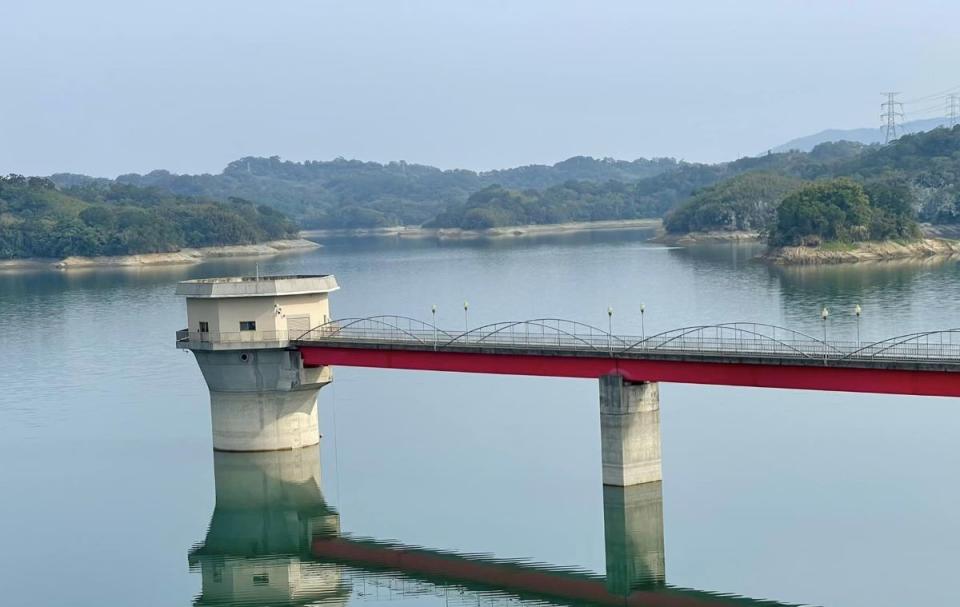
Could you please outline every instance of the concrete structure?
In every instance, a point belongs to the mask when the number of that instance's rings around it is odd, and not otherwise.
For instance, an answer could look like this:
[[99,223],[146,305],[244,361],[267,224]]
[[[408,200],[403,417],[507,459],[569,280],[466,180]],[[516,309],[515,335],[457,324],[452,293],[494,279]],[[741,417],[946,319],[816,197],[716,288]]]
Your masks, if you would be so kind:
[[659,396],[659,384],[653,382],[635,383],[628,382],[618,375],[607,375],[599,378],[602,469],[603,484],[623,487],[662,480]]
[[177,347],[193,350],[210,392],[214,449],[224,451],[262,451],[291,449],[318,444],[320,438],[317,411],[317,391],[332,380],[329,366],[305,366],[299,350],[290,347],[290,342],[329,320],[328,294],[339,288],[333,276],[277,276],[203,279],[178,283],[177,293],[186,297],[188,328],[177,333]]

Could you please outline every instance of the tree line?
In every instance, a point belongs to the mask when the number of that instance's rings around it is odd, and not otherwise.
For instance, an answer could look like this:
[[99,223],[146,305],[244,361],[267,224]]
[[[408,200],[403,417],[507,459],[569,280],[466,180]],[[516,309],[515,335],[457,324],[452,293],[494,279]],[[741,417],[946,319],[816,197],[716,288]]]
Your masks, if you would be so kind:
[[236,197],[225,202],[189,197],[176,196],[158,189],[147,189],[121,184],[90,183],[60,190],[50,179],[11,175],[0,178],[0,258],[7,258],[88,256],[170,252],[186,247],[246,244],[294,236],[298,230],[296,225],[276,209]]
[[[494,184],[520,189],[545,189],[571,180],[631,182],[674,169],[678,163],[668,158],[627,161],[578,156],[550,165],[531,165],[507,169],[480,172],[456,169],[448,170],[403,161],[380,163],[339,158],[329,161],[292,162],[275,157],[248,157],[232,162],[219,174],[179,175],[160,170],[144,174],[121,175],[115,181],[122,184],[159,188],[177,195],[202,197],[225,201],[237,197],[258,201],[283,211],[305,228],[371,228],[396,225],[420,225],[434,218],[447,207],[464,203],[470,194]],[[61,188],[110,181],[72,174],[57,174],[51,177]]]
[[233,198],[252,199],[283,212],[306,228],[372,228],[399,225],[420,225],[474,229],[519,224],[665,217],[666,227],[675,232],[720,229],[771,230],[778,204],[797,188],[809,183],[845,177],[868,188],[874,183],[899,183],[919,222],[960,223],[960,131],[960,127],[905,136],[885,146],[843,142],[822,143],[809,152],[774,153],[715,164],[690,163],[666,159],[625,161],[576,157],[551,166],[539,165],[484,172],[449,170],[402,162],[378,163],[347,160],[292,162],[275,157],[239,159],[217,175],[177,175],[164,171],[120,176],[114,181],[61,173],[50,178],[64,191],[125,185],[164,191],[175,196],[199,198],[227,203]]

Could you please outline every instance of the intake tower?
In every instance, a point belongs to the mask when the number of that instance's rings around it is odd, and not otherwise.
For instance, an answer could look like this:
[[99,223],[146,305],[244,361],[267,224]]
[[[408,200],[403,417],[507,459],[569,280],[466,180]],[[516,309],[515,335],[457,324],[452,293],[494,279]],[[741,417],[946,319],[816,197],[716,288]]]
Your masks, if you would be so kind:
[[218,451],[269,451],[299,448],[319,444],[317,397],[319,389],[332,380],[329,366],[305,366],[301,353],[289,343],[330,319],[328,295],[339,288],[333,275],[289,275],[285,276],[232,277],[189,280],[178,283],[176,292],[186,298],[188,328],[177,333],[177,347],[190,350],[194,353],[210,392],[213,446]]

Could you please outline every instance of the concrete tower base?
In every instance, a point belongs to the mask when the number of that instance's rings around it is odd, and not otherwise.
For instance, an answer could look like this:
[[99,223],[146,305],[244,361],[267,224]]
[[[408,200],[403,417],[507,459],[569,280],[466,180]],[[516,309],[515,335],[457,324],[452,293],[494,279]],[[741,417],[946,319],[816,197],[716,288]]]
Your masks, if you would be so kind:
[[600,377],[600,414],[603,484],[623,487],[662,480],[659,397],[659,384],[654,382],[642,383],[628,383],[618,374]]
[[317,407],[317,388],[286,392],[210,392],[213,448],[219,451],[266,451],[287,450],[316,445],[320,442]]
[[318,390],[331,380],[329,368],[304,368],[298,351],[284,349],[253,349],[226,351],[194,351],[210,392],[213,447],[219,451],[270,451],[296,449],[318,444],[320,440],[317,406]]

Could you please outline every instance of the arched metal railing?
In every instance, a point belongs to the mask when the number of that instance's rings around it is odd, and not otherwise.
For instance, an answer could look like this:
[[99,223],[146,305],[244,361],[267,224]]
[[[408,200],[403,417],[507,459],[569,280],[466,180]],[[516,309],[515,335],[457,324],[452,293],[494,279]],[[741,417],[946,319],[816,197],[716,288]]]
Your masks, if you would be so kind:
[[846,354],[845,359],[873,360],[884,359],[902,359],[907,358],[929,360],[960,361],[960,328],[909,333],[858,346],[855,350]]
[[668,350],[695,351],[723,353],[732,350],[736,353],[773,353],[788,354],[809,358],[841,355],[842,351],[833,344],[799,331],[774,324],[740,321],[736,322],[691,326],[668,330],[645,337],[632,343],[622,352]]
[[322,339],[342,338],[376,340],[392,340],[408,338],[420,343],[436,343],[440,338],[449,339],[454,335],[439,328],[434,325],[411,317],[396,315],[380,315],[368,317],[359,317],[330,320],[309,330],[298,337],[290,337],[294,341],[310,341]]
[[555,318],[541,318],[529,320],[491,323],[466,331],[439,345],[439,349],[461,345],[492,343],[500,345],[533,346],[580,346],[595,350],[620,349],[628,345],[623,339],[597,327],[585,323]]
[[671,354],[676,353],[709,356],[735,355],[849,362],[879,360],[960,363],[960,328],[911,333],[869,343],[825,340],[800,331],[768,323],[738,322],[682,327],[642,337],[617,335],[593,325],[559,318],[544,318],[491,323],[460,332],[441,329],[433,324],[410,317],[395,315],[381,315],[368,317],[331,320],[291,339],[295,341],[318,341],[345,340],[372,343],[427,345],[436,350],[474,348],[534,349],[594,352],[612,356],[641,356],[645,353]]

